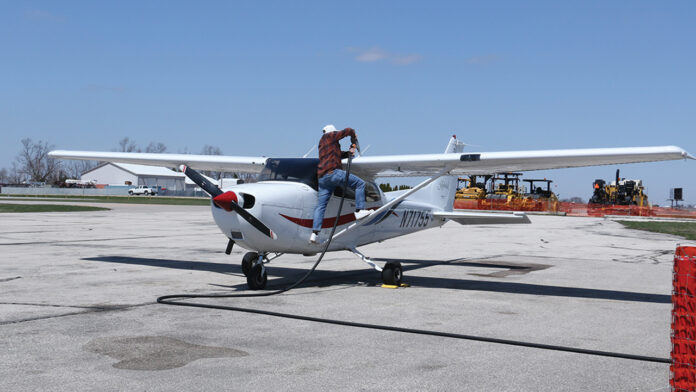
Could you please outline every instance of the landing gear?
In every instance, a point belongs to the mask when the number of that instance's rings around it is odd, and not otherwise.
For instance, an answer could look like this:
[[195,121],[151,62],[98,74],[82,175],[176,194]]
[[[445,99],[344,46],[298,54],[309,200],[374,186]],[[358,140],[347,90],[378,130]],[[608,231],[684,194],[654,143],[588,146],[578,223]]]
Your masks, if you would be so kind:
[[241,265],[242,271],[246,277],[249,289],[254,290],[260,290],[266,288],[267,278],[267,273],[264,265],[284,254],[282,253],[275,253],[271,256],[269,252],[247,252],[243,257]]
[[247,252],[243,257],[241,265],[242,271],[244,275],[248,277],[254,263],[258,261],[258,253],[254,252]]
[[258,253],[254,252],[248,252],[243,257],[241,265],[242,267],[242,271],[247,278],[247,283],[250,290],[257,290],[264,289],[267,282],[267,274],[263,264],[263,255],[260,257]]
[[254,290],[261,290],[266,287],[267,279],[267,274],[265,269],[262,264],[254,264],[251,268],[247,276],[247,282],[249,289]]
[[364,262],[377,271],[381,272],[382,279],[385,285],[394,286],[402,286],[403,270],[400,262],[395,262],[391,261],[387,262],[383,268],[374,263],[371,259],[360,252],[355,247],[347,249],[360,258]]
[[382,279],[385,285],[392,285],[399,286],[402,282],[403,272],[401,264],[398,262],[388,262],[382,270]]
[[258,253],[254,252],[247,252],[242,259],[242,271],[247,278],[247,286],[252,290],[263,290],[266,286],[266,282],[268,282],[268,275],[265,268],[263,268],[263,254],[260,258]]

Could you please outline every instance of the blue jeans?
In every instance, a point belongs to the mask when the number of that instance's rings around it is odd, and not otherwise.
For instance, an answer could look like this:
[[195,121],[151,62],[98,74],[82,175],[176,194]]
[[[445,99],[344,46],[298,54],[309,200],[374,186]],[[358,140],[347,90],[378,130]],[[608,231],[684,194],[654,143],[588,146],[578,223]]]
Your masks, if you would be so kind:
[[[332,173],[323,175],[318,181],[319,187],[317,204],[314,212],[313,225],[313,231],[320,231],[322,227],[325,212],[328,202],[336,187],[342,186],[345,182],[346,172],[340,169],[336,169]],[[355,189],[356,211],[365,208],[365,182],[357,176],[350,174],[348,181],[348,186]]]

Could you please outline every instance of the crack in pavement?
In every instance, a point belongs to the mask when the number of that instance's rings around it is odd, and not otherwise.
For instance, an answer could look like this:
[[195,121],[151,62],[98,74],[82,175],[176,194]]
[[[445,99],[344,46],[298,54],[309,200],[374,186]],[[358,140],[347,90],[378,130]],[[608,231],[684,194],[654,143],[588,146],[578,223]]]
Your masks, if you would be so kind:
[[42,306],[48,306],[72,308],[83,308],[84,310],[79,311],[47,316],[40,316],[8,321],[0,321],[0,326],[4,325],[15,324],[32,321],[51,319],[75,315],[115,311],[119,311],[128,310],[134,308],[157,304],[154,302],[140,303],[142,304],[124,305],[96,306],[92,307],[62,305],[40,304],[7,303],[0,303],[1,304],[10,304]]

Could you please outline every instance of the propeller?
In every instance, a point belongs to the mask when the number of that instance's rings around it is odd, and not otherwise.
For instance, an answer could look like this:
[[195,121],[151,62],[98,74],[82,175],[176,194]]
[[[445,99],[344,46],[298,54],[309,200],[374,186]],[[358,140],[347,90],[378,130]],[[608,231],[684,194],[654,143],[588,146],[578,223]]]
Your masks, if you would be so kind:
[[198,172],[182,164],[180,170],[195,183],[212,196],[215,204],[221,208],[229,212],[235,212],[250,224],[265,235],[273,239],[277,239],[277,235],[269,228],[254,216],[238,204],[238,197],[233,191],[224,192]]

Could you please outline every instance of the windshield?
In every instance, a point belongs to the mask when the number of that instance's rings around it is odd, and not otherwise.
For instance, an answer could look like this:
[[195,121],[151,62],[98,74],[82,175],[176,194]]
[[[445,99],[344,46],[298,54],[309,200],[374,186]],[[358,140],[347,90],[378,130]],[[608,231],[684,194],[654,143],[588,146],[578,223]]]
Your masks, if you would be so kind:
[[306,184],[316,190],[318,189],[317,172],[317,168],[319,160],[315,158],[269,158],[264,168],[259,176],[259,181],[283,181],[298,182]]

